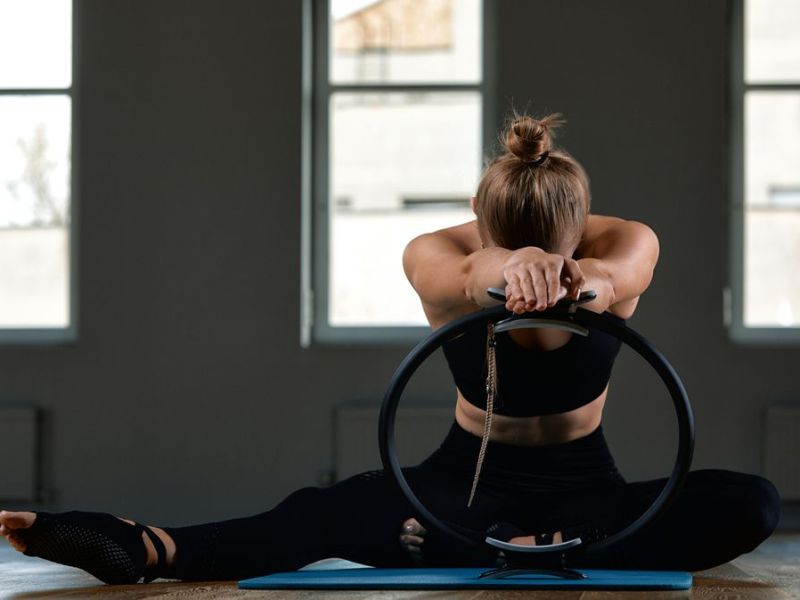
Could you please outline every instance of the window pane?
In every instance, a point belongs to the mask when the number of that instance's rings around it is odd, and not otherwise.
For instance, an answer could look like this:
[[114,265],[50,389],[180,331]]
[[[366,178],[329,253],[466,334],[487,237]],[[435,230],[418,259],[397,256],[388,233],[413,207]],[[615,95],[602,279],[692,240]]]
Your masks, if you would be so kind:
[[331,100],[331,173],[329,321],[333,326],[390,325],[426,325],[418,299],[403,273],[401,260],[404,247],[415,235],[471,220],[473,216],[468,204],[481,172],[481,105],[479,93],[449,93],[335,94]]
[[748,326],[800,326],[800,92],[751,92],[746,95],[745,108],[745,306],[744,323]]
[[69,325],[69,235],[70,99],[65,96],[17,96],[0,98],[0,191],[0,327],[63,327]]
[[800,3],[796,0],[747,0],[745,11],[745,80],[750,83],[765,82],[800,82]]
[[0,68],[0,88],[38,88],[42,87],[67,88],[71,86],[72,40],[72,4],[70,0],[0,0]]
[[331,50],[330,77],[334,83],[419,82],[478,82],[481,77],[481,0],[331,0],[330,28]]

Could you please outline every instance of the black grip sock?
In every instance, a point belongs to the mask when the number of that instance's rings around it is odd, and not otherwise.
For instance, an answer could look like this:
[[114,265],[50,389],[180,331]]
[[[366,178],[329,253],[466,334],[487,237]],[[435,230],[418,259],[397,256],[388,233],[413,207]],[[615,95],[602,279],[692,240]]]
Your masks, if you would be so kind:
[[79,568],[86,571],[107,584],[128,584],[138,582],[145,574],[147,552],[142,536],[143,526],[132,525],[109,514],[77,511],[58,513],[38,512],[32,527],[15,531],[26,546],[25,555],[39,557],[62,564]]

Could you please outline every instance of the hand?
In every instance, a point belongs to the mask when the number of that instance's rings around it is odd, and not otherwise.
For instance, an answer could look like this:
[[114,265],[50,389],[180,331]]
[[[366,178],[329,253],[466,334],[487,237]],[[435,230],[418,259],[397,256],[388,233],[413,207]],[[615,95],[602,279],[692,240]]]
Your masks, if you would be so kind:
[[513,252],[506,261],[504,268],[504,276],[506,283],[506,309],[517,314],[534,311],[540,311],[553,306],[561,299],[568,296],[577,300],[580,295],[581,288],[585,285],[585,279],[579,265],[574,259],[556,254],[551,254],[535,247],[526,247]]

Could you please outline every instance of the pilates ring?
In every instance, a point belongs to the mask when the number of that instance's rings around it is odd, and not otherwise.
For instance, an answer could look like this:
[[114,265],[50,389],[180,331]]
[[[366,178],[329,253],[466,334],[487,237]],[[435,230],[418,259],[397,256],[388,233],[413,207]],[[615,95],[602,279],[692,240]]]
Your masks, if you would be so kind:
[[[579,547],[585,553],[596,552],[618,543],[631,536],[662,515],[675,498],[690,469],[694,446],[694,418],[687,393],[679,376],[664,356],[645,338],[625,324],[614,321],[602,314],[578,308],[576,302],[566,302],[542,312],[513,315],[502,305],[480,310],[455,319],[435,331],[416,345],[400,364],[391,379],[383,400],[379,421],[379,444],[381,457],[385,472],[395,483],[425,524],[461,543],[478,549],[486,545],[511,551],[530,552],[534,547],[537,555],[560,553],[562,557]],[[671,474],[662,490],[647,510],[624,529],[602,540],[585,545],[579,540],[571,540],[565,543],[536,546],[524,546],[493,540],[482,532],[462,533],[433,515],[415,495],[402,472],[396,450],[395,429],[397,409],[403,392],[413,375],[429,356],[446,342],[460,336],[469,325],[495,323],[495,331],[534,327],[557,327],[583,336],[595,329],[614,336],[642,356],[658,374],[668,390],[677,416],[679,444]]]

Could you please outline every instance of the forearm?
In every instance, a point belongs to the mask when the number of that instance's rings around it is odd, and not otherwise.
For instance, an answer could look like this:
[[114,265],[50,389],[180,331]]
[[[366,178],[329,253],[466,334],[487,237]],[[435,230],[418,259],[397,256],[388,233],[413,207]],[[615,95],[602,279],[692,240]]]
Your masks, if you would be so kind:
[[599,297],[592,303],[586,306],[590,309],[601,312],[613,305],[636,301],[649,285],[652,279],[659,252],[658,240],[654,232],[644,224],[632,221],[613,220],[583,248],[579,248],[579,254],[585,257],[577,261],[588,281],[584,289],[594,289]]
[[613,279],[607,266],[602,260],[594,258],[584,258],[577,261],[585,278],[584,291],[593,290],[597,295],[596,299],[582,306],[595,312],[603,312],[615,303],[615,292]]
[[480,306],[489,306],[497,304],[497,301],[489,297],[485,291],[490,287],[505,288],[506,284],[504,273],[506,262],[513,251],[497,247],[477,250],[464,258],[463,267],[464,294],[469,301]]
[[568,257],[548,253],[537,247],[526,247],[513,251],[495,247],[471,253],[464,261],[464,294],[472,302],[481,306],[489,306],[497,303],[486,294],[487,287],[496,287],[505,289],[507,309],[517,313],[534,310],[543,310],[554,305],[560,299],[568,295],[576,297],[581,288],[586,289],[584,278],[576,261]]

